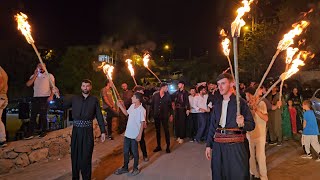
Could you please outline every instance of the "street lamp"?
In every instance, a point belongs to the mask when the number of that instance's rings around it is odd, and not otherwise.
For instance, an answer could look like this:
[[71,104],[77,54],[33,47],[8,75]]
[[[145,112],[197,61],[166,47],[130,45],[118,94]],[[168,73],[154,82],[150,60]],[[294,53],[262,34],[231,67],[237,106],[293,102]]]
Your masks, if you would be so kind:
[[169,50],[170,48],[171,47],[167,44],[165,45],[164,46],[164,50]]

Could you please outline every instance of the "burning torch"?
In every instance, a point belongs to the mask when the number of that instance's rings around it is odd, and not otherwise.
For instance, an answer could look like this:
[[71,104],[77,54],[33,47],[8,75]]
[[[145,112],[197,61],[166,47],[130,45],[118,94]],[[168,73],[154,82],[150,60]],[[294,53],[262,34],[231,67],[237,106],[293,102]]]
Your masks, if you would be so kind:
[[145,54],[143,59],[144,65],[149,71],[151,73],[155,76],[157,80],[161,83],[161,81],[158,77],[148,66],[148,62],[150,61],[150,56],[151,58],[150,54]]
[[130,72],[132,78],[136,86],[137,86],[137,84],[136,80],[134,76],[134,70],[131,62],[133,61],[131,59],[127,59],[126,61],[128,65],[128,68]]

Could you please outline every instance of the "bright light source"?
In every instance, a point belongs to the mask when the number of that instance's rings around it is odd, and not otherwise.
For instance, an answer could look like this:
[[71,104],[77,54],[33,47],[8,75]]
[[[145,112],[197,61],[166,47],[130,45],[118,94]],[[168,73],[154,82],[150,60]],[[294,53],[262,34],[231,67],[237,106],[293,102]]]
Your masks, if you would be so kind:
[[170,47],[167,43],[164,47],[165,50],[169,50],[170,48]]

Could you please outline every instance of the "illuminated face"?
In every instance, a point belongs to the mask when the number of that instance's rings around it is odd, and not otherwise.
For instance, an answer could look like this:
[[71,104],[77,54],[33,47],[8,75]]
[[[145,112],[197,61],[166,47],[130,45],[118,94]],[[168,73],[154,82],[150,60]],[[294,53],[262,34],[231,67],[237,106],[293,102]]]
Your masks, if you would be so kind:
[[178,88],[180,89],[184,88],[184,84],[182,83],[178,83]]
[[196,93],[195,89],[191,89],[190,92],[190,93],[193,97]]
[[161,88],[164,92],[168,92],[168,86],[166,86],[168,85],[164,86]]
[[83,94],[89,94],[92,88],[92,85],[89,83],[82,82],[81,89]]
[[[38,69],[40,73],[44,73],[45,72],[43,67],[41,63],[40,62],[37,66]],[[44,66],[45,66],[45,65],[44,64]]]
[[134,94],[131,99],[133,104],[139,101]]
[[205,88],[200,91],[200,92],[202,95],[206,94],[206,89]]
[[294,88],[293,91],[294,94],[298,94],[298,89],[296,88]]
[[226,95],[230,92],[232,91],[232,87],[234,86],[234,82],[230,82],[227,78],[224,78],[222,79],[217,82],[218,86],[218,88],[220,92],[221,95]]
[[125,83],[124,82],[121,86],[124,91],[126,91],[128,89],[128,85]]

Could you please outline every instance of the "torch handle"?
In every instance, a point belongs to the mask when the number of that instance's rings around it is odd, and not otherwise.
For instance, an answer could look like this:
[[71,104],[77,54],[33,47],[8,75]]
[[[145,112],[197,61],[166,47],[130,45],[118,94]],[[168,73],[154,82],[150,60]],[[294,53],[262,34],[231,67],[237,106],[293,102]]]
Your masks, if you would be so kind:
[[268,90],[264,95],[262,98],[261,97],[257,103],[258,105],[262,100],[262,99],[266,98],[273,88],[277,86],[275,85],[277,85],[282,81],[280,77]]
[[238,63],[238,47],[237,45],[238,41],[238,37],[233,37],[233,41],[234,57],[234,66],[235,72],[234,76],[235,78],[236,94],[237,110],[237,115],[240,115],[240,99],[239,84],[239,80]]
[[135,84],[136,87],[137,85],[137,84],[136,80],[134,76],[132,76],[133,80]]
[[151,73],[155,76],[157,80],[161,83],[161,81],[155,73],[148,67],[147,68],[149,71]]
[[233,76],[234,80],[235,78],[232,65],[231,61],[229,56],[227,56],[228,61],[231,73],[231,75]]
[[[44,64],[39,52],[38,51],[34,43],[31,43],[32,46],[37,55],[39,60],[41,64],[43,69],[44,69],[47,76],[49,80],[50,85],[52,88],[56,88],[55,84],[53,83],[52,79],[51,79],[46,67]],[[57,98],[60,98],[60,95],[56,92],[55,94]]]
[[[283,90],[284,80],[282,80],[280,86],[280,90],[279,94],[280,92],[279,97],[279,101],[281,101],[282,97]],[[287,72],[289,67],[289,64],[286,64],[286,67],[285,72]]]
[[268,74],[271,69],[271,68],[273,65],[277,57],[281,51],[282,50],[277,50],[272,59],[265,73],[264,74],[264,75],[261,80],[257,89],[256,88],[255,96],[257,95],[258,91],[261,87]]

